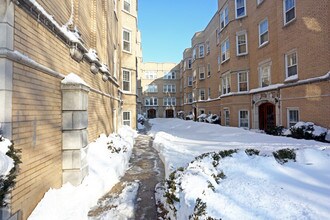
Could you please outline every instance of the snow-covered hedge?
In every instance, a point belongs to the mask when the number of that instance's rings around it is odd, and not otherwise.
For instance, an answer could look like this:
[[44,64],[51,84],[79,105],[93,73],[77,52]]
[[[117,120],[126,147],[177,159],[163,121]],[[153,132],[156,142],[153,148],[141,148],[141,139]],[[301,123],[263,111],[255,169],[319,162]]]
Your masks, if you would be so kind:
[[16,150],[13,145],[9,140],[4,138],[0,134],[0,207],[4,207],[7,205],[6,196],[11,191],[15,184],[15,180],[17,175],[18,167],[19,169],[18,164],[21,163],[20,156],[19,157],[20,150]]

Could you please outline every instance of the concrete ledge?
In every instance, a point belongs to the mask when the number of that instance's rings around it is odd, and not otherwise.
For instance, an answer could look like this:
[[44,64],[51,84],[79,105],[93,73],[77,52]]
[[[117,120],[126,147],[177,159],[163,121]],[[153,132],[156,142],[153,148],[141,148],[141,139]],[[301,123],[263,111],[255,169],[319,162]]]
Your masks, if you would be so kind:
[[62,134],[62,139],[63,143],[62,150],[72,150],[83,149],[88,143],[88,139],[87,130],[76,130],[74,131],[63,131]]
[[67,130],[75,130],[84,129],[88,127],[88,112],[86,111],[63,111],[62,116],[62,128],[64,131]]

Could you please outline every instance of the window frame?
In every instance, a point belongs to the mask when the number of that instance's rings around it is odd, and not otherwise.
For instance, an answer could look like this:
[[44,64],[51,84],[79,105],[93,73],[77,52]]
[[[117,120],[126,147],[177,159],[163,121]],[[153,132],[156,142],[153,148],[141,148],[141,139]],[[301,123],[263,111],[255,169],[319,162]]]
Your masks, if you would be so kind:
[[[192,86],[193,84],[193,77],[192,76],[188,76],[188,86]],[[191,80],[190,81],[190,79],[191,79]]]
[[[248,78],[249,72],[247,71],[241,71],[237,73],[237,78],[238,88],[238,92],[245,92],[249,91],[249,76]],[[246,82],[240,82],[240,74],[242,74],[245,73],[246,75]],[[246,83],[246,90],[244,91],[242,91],[240,86],[242,83]]]
[[[145,106],[153,106],[158,106],[158,97],[145,97],[145,103],[144,101]],[[146,102],[148,99],[149,103],[148,105],[146,103]],[[152,103],[151,105],[151,101],[152,99]]]
[[[286,1],[288,0],[283,0],[283,16],[284,26],[290,23],[296,19],[296,0],[291,0],[294,2],[294,6],[288,10],[286,8]],[[294,10],[294,16],[291,20],[287,21],[287,15],[286,17],[287,13],[292,9]]]
[[163,106],[176,106],[176,97],[164,97],[163,100]]
[[204,44],[200,44],[198,47],[199,51],[199,58],[204,58],[205,54],[205,49]]
[[148,85],[147,86],[147,92],[150,93],[158,93],[158,85],[156,84],[150,84]]
[[[224,109],[224,126],[225,126],[229,127],[230,125],[230,110],[228,109]],[[228,113],[228,117],[227,114],[226,113]]]
[[237,1],[239,0],[235,0],[235,17],[236,19],[240,19],[247,16],[247,15],[246,0],[242,0],[244,1],[244,7],[243,5],[244,9],[244,15],[238,16],[237,13],[238,8],[237,7]]
[[[263,45],[267,45],[269,42],[269,25],[268,18],[263,19],[258,25],[259,37],[259,48],[265,46]],[[264,31],[266,32],[261,33],[261,25],[263,22],[267,22],[267,31]],[[265,35],[263,34],[267,34],[267,41],[265,41],[261,43],[261,39],[262,35]]]
[[[132,75],[130,70],[124,69],[122,69],[122,88],[124,92],[130,92],[132,91],[131,86],[131,75]],[[129,79],[128,81],[124,79],[124,72],[127,72],[129,75]],[[129,84],[129,90],[125,90],[124,84],[125,82]]]
[[[290,77],[296,76],[298,79],[298,57],[297,50],[295,49],[290,51],[285,54],[285,67],[286,79]],[[296,62],[295,65],[293,65],[289,66],[288,61],[288,56],[295,54],[295,58]],[[290,76],[289,75],[289,67],[294,67],[292,66],[296,66],[296,74],[294,74]]]
[[[124,125],[131,126],[131,111],[123,111],[122,118],[122,124]],[[128,116],[129,114],[129,119],[127,119],[129,120],[125,119],[125,112],[126,114],[129,113]],[[127,122],[128,120],[129,124],[130,125],[125,124],[125,122]]]
[[[220,31],[221,31],[228,25],[229,21],[229,9],[228,4],[227,6],[226,4],[220,12]],[[224,25],[222,27],[222,21]]]
[[[130,53],[132,53],[132,31],[126,28],[123,28],[122,35],[123,33],[122,40],[122,48],[123,52]],[[129,34],[129,40],[124,39],[124,32],[130,33]],[[129,45],[129,50],[126,50],[125,47],[125,43],[128,43]]]
[[206,43],[206,54],[209,55],[210,53],[211,48],[210,47],[210,43],[208,40]]
[[227,94],[231,92],[231,74],[229,73],[225,74],[222,77],[221,86],[222,84],[222,95]]
[[290,107],[288,108],[287,109],[287,126],[288,130],[291,126],[289,125],[293,122],[290,120],[290,111],[297,111],[298,120],[295,122],[294,122],[295,124],[300,121],[300,112],[298,107]]
[[209,62],[207,65],[207,76],[210,77],[211,75],[211,65]]
[[[226,38],[221,44],[221,63],[223,63],[230,59],[230,43],[229,38]],[[223,45],[224,45],[226,50],[224,52],[223,49]],[[223,55],[225,55],[225,59],[223,61]]]
[[[245,109],[240,109],[238,112],[238,116],[239,122],[238,127],[243,128],[249,128],[250,126],[250,119],[249,110]],[[241,112],[247,112],[247,126],[242,126],[242,119],[244,118],[241,118]]]
[[[260,63],[258,68],[259,76],[259,87],[261,88],[269,86],[272,84],[271,75],[272,69],[271,71],[272,63],[271,61],[267,61],[269,62],[265,62],[261,64]],[[264,87],[262,83],[263,81],[263,77],[262,68],[266,67],[269,66],[269,72],[268,76],[269,80],[269,85],[265,86]]]
[[[205,68],[206,67],[202,66],[198,68],[199,72],[199,80],[204,80],[205,78]],[[201,77],[201,74],[203,74],[203,77]]]
[[[241,31],[243,32],[237,32],[236,35],[236,52],[237,56],[243,56],[248,54],[248,47],[247,32],[245,31]],[[239,36],[241,36],[244,35],[245,37],[245,49],[246,51],[243,53],[239,53]],[[244,44],[242,44],[240,45],[244,45]]]
[[192,67],[192,58],[189,58],[188,61],[188,69],[191,69]]
[[[126,13],[131,13],[131,0],[123,0],[123,11],[128,12]],[[130,4],[127,6],[129,6],[129,10],[126,10],[125,7],[125,3],[126,3]]]
[[[205,89],[199,89],[199,101],[203,101],[207,99],[206,98]],[[203,100],[202,97],[202,95],[203,96]],[[203,91],[203,95],[202,94]]]

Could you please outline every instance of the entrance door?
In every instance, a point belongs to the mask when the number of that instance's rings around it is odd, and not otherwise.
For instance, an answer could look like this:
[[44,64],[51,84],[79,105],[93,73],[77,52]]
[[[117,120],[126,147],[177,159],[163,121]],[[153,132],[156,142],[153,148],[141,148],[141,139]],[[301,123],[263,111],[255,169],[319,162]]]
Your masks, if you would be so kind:
[[261,130],[265,130],[275,127],[276,123],[275,106],[274,104],[269,103],[265,103],[259,106],[259,129]]
[[166,112],[166,118],[174,118],[174,110],[170,109],[167,109]]
[[155,118],[156,118],[156,110],[154,109],[149,109],[147,112],[148,118],[152,119]]

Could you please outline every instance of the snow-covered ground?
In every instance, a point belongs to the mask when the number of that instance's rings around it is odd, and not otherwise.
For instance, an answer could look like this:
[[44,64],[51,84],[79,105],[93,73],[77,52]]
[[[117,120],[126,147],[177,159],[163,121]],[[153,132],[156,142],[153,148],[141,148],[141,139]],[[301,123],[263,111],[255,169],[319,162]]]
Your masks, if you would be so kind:
[[[31,220],[63,220],[67,219],[74,220],[88,220],[88,212],[92,206],[96,205],[99,198],[113,187],[120,179],[124,174],[127,169],[135,138],[137,133],[128,127],[126,126],[119,130],[119,135],[115,134],[111,134],[110,136],[102,135],[94,142],[90,143],[87,157],[89,164],[89,174],[84,180],[82,184],[76,187],[68,183],[63,186],[59,189],[51,189],[47,192],[42,200],[35,209],[28,219]],[[107,149],[110,143],[114,148],[111,150]]]
[[[226,219],[328,219],[330,215],[330,144],[307,140],[301,140],[290,138],[273,136],[237,128],[223,127],[218,125],[173,119],[155,119],[148,121],[153,125],[150,134],[155,137],[154,146],[158,151],[164,163],[168,180],[164,187],[158,186],[158,201],[164,203],[164,207],[169,211],[168,215],[174,219],[188,219],[198,216],[200,220],[208,217]],[[283,164],[277,162],[273,155],[273,152],[287,148],[295,150],[296,160],[291,160]],[[227,157],[219,157],[219,153],[200,155],[209,152],[217,152],[230,149],[238,149],[237,152]],[[245,149],[256,149],[260,151],[259,155],[249,155],[245,154]],[[162,196],[167,192],[167,198]],[[175,169],[176,173],[171,174]]]

